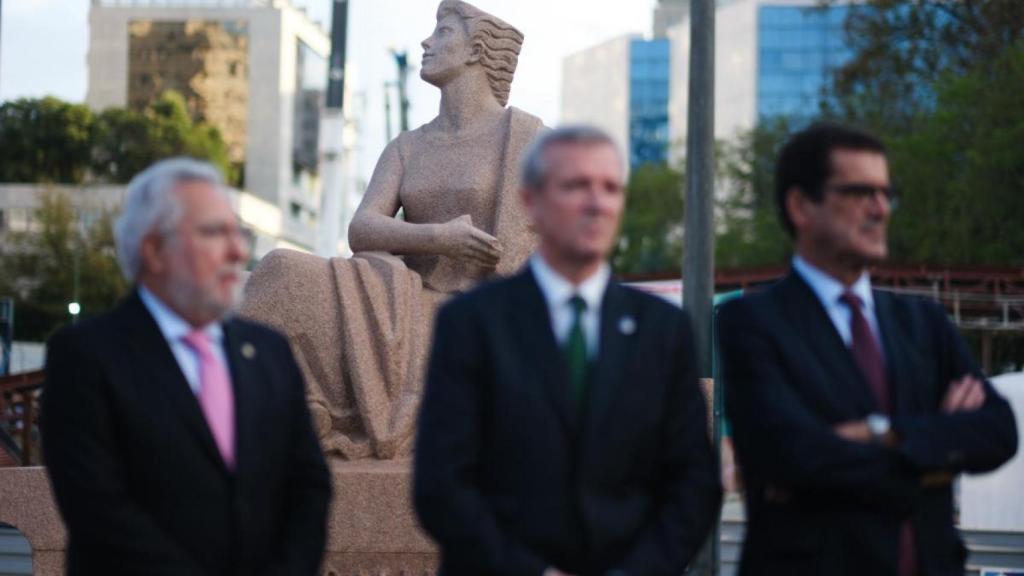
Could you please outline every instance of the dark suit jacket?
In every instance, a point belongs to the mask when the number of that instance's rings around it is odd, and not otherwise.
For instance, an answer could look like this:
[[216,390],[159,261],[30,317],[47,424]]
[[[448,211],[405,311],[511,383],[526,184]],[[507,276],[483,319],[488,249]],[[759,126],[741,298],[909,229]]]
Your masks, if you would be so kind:
[[[632,575],[679,574],[705,539],[720,507],[720,486],[707,434],[705,403],[697,383],[689,324],[681,311],[666,302],[610,282],[601,309],[600,355],[592,369],[585,410],[574,410],[570,400],[566,362],[552,332],[547,306],[529,268],[515,277],[489,284],[450,302],[439,313],[420,422],[415,465],[415,505],[423,526],[441,544],[443,574],[536,575],[552,565],[578,575],[601,574],[616,567]],[[632,318],[635,330],[621,330],[622,318]]]
[[285,338],[267,328],[234,318],[223,325],[236,405],[236,468],[232,473],[224,465],[197,401],[155,321],[136,293],[108,314],[60,331],[49,341],[41,416],[44,455],[57,501],[68,530],[67,573],[73,574],[221,575],[236,574],[314,574],[322,558],[330,479],[306,407],[303,382]]
[[968,373],[982,377],[944,311],[932,302],[874,291],[876,311],[888,373],[893,426],[901,441],[896,449],[841,440],[831,429],[837,424],[860,419],[879,410],[865,380],[816,295],[795,272],[767,290],[724,305],[719,317],[720,347],[724,369],[727,410],[733,424],[735,445],[746,486],[748,527],[740,574],[896,575],[900,524],[910,518],[915,530],[921,576],[963,575],[965,550],[953,525],[952,491],[948,482],[923,486],[925,474],[979,472],[996,468],[1016,453],[1017,437],[1013,415],[1007,402],[986,382],[987,401],[979,410],[948,415],[941,413],[941,403],[950,382]]

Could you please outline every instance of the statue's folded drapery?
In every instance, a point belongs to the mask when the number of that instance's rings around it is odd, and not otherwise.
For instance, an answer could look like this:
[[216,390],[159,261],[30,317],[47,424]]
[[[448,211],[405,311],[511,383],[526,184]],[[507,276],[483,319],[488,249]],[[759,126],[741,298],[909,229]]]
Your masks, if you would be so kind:
[[[448,141],[438,140],[423,128],[404,133],[389,145],[377,170],[397,171],[406,221],[417,223],[440,223],[460,215],[470,215],[475,226],[499,239],[503,252],[497,268],[485,269],[441,255],[420,254],[403,258],[383,252],[356,253],[352,258],[322,258],[286,249],[268,253],[249,279],[242,314],[280,329],[289,337],[307,382],[311,406],[324,449],[350,459],[369,457],[388,459],[408,454],[411,448],[434,315],[441,302],[493,274],[511,274],[523,264],[535,245],[518,194],[518,163],[523,151],[543,127],[538,118],[508,107],[498,127]],[[440,183],[452,185],[450,190],[435,189]],[[398,163],[389,168],[386,157]],[[439,167],[437,157],[448,158]]]

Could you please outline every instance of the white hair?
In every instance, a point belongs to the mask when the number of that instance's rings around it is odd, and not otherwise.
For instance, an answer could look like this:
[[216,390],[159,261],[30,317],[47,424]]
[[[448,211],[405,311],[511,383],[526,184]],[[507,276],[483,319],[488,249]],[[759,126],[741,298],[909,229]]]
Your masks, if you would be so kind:
[[219,170],[210,163],[186,157],[177,157],[159,161],[135,176],[129,183],[121,214],[116,221],[114,233],[118,260],[124,276],[131,282],[136,281],[142,267],[141,248],[144,237],[154,231],[164,234],[171,232],[177,225],[184,213],[180,200],[174,192],[176,186],[182,182],[197,181],[206,182],[223,192],[223,179]]
[[622,155],[616,143],[608,133],[597,127],[586,125],[567,125],[550,130],[546,130],[529,145],[523,154],[520,165],[520,186],[529,189],[539,190],[544,187],[548,174],[549,168],[546,155],[548,149],[558,144],[578,144],[582,145],[605,144],[611,146],[622,161]]

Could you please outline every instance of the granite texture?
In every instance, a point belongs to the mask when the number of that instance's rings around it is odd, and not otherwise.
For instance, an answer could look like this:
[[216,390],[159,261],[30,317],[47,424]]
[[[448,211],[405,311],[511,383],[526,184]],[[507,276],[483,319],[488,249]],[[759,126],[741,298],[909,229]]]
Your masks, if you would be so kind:
[[[352,576],[433,575],[436,571],[438,556],[435,547],[417,525],[411,502],[412,473],[409,460],[381,461],[368,460],[349,462],[336,459],[330,465],[334,496],[329,515],[329,536],[322,571],[325,575]],[[0,469],[0,521],[13,525],[25,535],[33,549],[33,568],[35,576],[57,576],[64,573],[65,531],[53,499],[45,469],[41,467]]]
[[39,467],[0,468],[0,521],[14,526],[26,537],[33,550],[33,571],[36,576],[57,576],[64,573],[64,551],[66,544],[65,530],[53,499],[51,488],[44,468]]
[[307,383],[311,411],[325,453],[348,460],[401,458],[410,455],[434,317],[442,302],[488,278],[518,271],[537,243],[518,195],[519,158],[543,127],[540,119],[506,105],[523,35],[499,19],[459,0],[444,0],[438,8],[436,31],[423,42],[424,58],[420,77],[442,90],[439,115],[421,128],[400,134],[383,152],[350,227],[349,237],[354,257],[326,259],[285,249],[269,253],[248,279],[241,314],[280,329],[290,340]]

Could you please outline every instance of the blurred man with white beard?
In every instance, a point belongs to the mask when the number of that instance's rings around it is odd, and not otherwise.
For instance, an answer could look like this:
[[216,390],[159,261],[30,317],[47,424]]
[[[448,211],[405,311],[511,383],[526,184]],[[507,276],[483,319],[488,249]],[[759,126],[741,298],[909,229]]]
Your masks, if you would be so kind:
[[67,565],[68,574],[316,574],[323,550],[330,481],[306,406],[303,381],[285,338],[268,328],[231,317],[248,248],[215,167],[186,157],[160,161],[132,179],[116,230],[118,258],[125,276],[136,285],[130,295],[111,312],[56,333],[48,346],[42,418],[43,448],[55,495],[69,534]]

